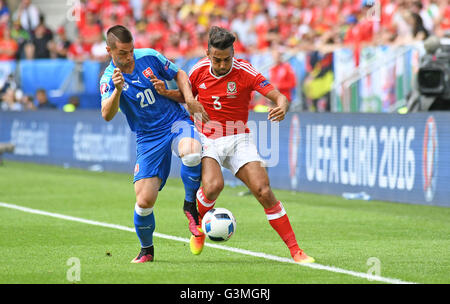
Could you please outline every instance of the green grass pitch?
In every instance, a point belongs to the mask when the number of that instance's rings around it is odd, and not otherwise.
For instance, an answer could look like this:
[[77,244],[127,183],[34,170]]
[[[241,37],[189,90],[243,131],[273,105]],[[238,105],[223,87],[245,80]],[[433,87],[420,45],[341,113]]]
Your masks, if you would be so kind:
[[[190,253],[188,242],[155,237],[155,263],[129,264],[139,251],[139,243],[135,232],[103,227],[0,207],[0,283],[44,283],[73,284],[108,283],[217,284],[246,283],[257,284],[340,283],[361,284],[386,283],[332,270],[339,269],[362,274],[370,273],[385,278],[418,283],[450,283],[450,208],[371,201],[348,201],[339,197],[275,190],[276,197],[283,202],[301,247],[326,269],[318,269],[205,246],[202,255],[195,256]],[[42,165],[6,161],[0,168],[0,202],[95,221],[119,225],[133,228],[133,210],[135,199],[131,174],[96,172]],[[222,245],[289,259],[289,252],[279,237],[268,223],[262,208],[252,196],[237,196],[244,187],[226,187],[215,205],[231,210],[236,217],[237,227],[235,235]],[[156,232],[186,239],[190,236],[182,208],[184,190],[180,179],[169,179],[155,206]],[[74,282],[72,257],[79,261],[78,276]]]

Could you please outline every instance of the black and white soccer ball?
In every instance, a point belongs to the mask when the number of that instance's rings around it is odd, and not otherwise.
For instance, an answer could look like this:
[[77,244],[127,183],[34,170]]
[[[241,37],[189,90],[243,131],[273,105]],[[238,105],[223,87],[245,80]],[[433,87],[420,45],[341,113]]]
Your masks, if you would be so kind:
[[210,240],[218,242],[223,241],[229,240],[234,233],[236,229],[236,221],[232,213],[228,210],[224,208],[213,208],[207,212],[204,216],[202,220],[202,228],[203,232],[207,235]]

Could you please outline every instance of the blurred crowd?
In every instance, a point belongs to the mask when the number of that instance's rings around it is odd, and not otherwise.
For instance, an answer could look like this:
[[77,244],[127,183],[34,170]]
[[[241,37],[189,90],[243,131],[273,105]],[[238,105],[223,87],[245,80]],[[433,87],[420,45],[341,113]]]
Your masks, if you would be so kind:
[[[316,51],[327,53],[336,48],[347,47],[354,48],[357,54],[359,49],[368,45],[387,45],[408,44],[418,40],[422,40],[431,35],[443,36],[450,31],[450,4],[448,0],[262,0],[184,0],[80,0],[78,6],[73,9],[73,18],[76,22],[76,34],[70,40],[64,23],[53,32],[47,25],[44,12],[31,0],[21,0],[17,8],[10,10],[6,0],[0,0],[0,60],[51,58],[67,58],[79,61],[90,59],[104,62],[109,58],[105,48],[105,31],[114,24],[122,24],[128,27],[134,35],[136,48],[154,48],[171,59],[181,56],[186,58],[204,56],[207,43],[207,34],[210,26],[217,25],[224,27],[235,33],[237,40],[235,47],[235,53],[251,54],[269,51]],[[3,94],[7,93],[3,87]]]
[[448,0],[257,0],[242,1],[238,0],[167,0],[80,0],[79,5],[73,11],[78,33],[72,41],[68,39],[64,25],[53,31],[46,26],[45,15],[31,0],[21,0],[16,11],[10,11],[5,0],[0,0],[0,60],[42,58],[60,58],[106,60],[107,56],[105,49],[104,34],[109,27],[115,24],[123,24],[131,29],[135,37],[136,48],[149,47],[162,52],[171,58],[179,56],[202,56],[207,42],[207,33],[210,26],[217,25],[227,28],[234,32],[238,38],[236,53],[251,53],[264,51],[275,46],[298,50],[325,49],[345,46],[354,47],[370,44],[405,44],[417,39],[421,40],[432,34],[442,35],[450,29],[450,4]]

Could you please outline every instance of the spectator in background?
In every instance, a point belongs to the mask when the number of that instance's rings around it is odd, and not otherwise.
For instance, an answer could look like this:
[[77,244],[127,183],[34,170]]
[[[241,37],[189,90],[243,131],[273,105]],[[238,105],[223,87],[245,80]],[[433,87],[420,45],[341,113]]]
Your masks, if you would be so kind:
[[88,46],[90,45],[84,43],[83,37],[79,35],[77,35],[74,42],[72,42],[68,50],[68,59],[70,59],[76,61],[81,61],[86,60],[90,58],[91,46]]
[[360,65],[359,64],[360,53],[362,40],[364,39],[361,26],[358,22],[357,16],[353,15],[349,15],[347,18],[346,23],[348,26],[343,40],[344,44],[348,47],[353,48],[354,52],[354,58],[356,66]]
[[237,33],[233,32],[233,34],[236,38],[234,45],[234,51],[236,55],[240,55],[242,56],[248,52],[244,45],[241,42]]
[[147,36],[151,44],[151,48],[152,48],[160,52],[162,52],[167,42],[169,37],[168,33],[166,29],[167,25],[160,15],[159,12],[155,12],[147,17],[147,28],[146,30]]
[[90,54],[91,56],[91,60],[102,62],[106,62],[110,57],[106,49],[107,44],[106,43],[106,42],[101,35],[96,38],[98,39],[92,46]]
[[[357,66],[361,49],[368,45],[384,45],[393,46],[411,44],[432,34],[442,37],[446,30],[450,30],[450,0],[376,0],[380,4],[379,21],[374,21],[368,11],[374,0],[255,0],[247,1],[229,0],[167,0],[80,0],[77,39],[72,43],[68,40],[63,26],[55,34],[55,39],[48,43],[48,30],[43,22],[39,23],[38,1],[26,0],[0,0],[0,60],[10,60],[10,54],[15,52],[14,39],[17,43],[16,59],[53,58],[68,58],[79,61],[91,59],[103,61],[105,54],[103,48],[102,32],[114,24],[123,24],[129,27],[134,34],[136,48],[154,48],[165,53],[169,57],[180,57],[189,58],[203,56],[207,41],[207,30],[212,25],[230,28],[240,39],[234,43],[235,52],[239,57],[248,59],[249,54],[269,52],[280,45],[291,51],[318,51],[323,54],[330,52],[337,48],[349,47],[354,49],[354,60]],[[7,3],[17,3],[13,12],[8,9]],[[5,32],[10,24],[10,38]],[[314,91],[322,86],[314,86]]]
[[10,73],[12,74],[9,74],[2,85],[2,86],[0,89],[0,101],[2,97],[2,96],[6,91],[9,88],[13,88],[15,91],[18,87],[18,86],[14,76],[14,74]]
[[11,31],[11,36],[18,44],[18,50],[16,54],[16,59],[20,59],[27,58],[25,51],[25,45],[31,41],[31,36],[29,32],[22,28],[21,24],[19,20],[17,20],[13,22],[13,23]]
[[322,54],[318,51],[313,51],[307,53],[307,73],[303,81],[302,90],[306,102],[305,104],[310,112],[325,112],[330,110],[330,94],[333,84],[334,79],[333,68],[333,53]]
[[282,54],[279,50],[275,49],[272,54],[274,62],[274,65],[270,68],[269,75],[270,82],[276,87],[277,87],[281,94],[286,96],[289,102],[292,102],[292,92],[296,85],[296,76],[294,71],[290,64],[282,61]]
[[36,97],[35,95],[36,100],[35,102],[36,104],[38,109],[56,109],[56,106],[53,104],[49,102],[45,89],[38,89],[36,92]]
[[151,44],[147,36],[146,27],[147,29],[147,24],[144,20],[140,20],[136,25],[136,32],[134,36],[134,42],[135,48],[150,48]]
[[446,0],[438,0],[436,4],[438,5],[438,12],[435,21],[436,25],[435,30],[437,35],[441,37],[445,36],[447,31],[450,31],[450,3]]
[[18,51],[19,47],[17,42],[11,37],[11,33],[10,29],[7,27],[3,29],[3,36],[0,40],[0,61],[5,61],[12,60],[16,59],[16,55]]
[[84,43],[91,46],[95,43],[99,41],[99,36],[101,39],[102,35],[102,30],[100,25],[98,22],[98,15],[92,10],[88,10],[86,13],[86,20],[84,24],[79,28],[79,32],[78,35],[83,37]]
[[258,50],[263,50],[270,46],[269,38],[270,39],[268,32],[270,27],[269,23],[270,23],[271,18],[269,16],[268,10],[266,9],[258,14],[255,24],[255,29],[257,37],[257,39],[256,46]]
[[[193,15],[198,13],[200,9],[199,3],[198,5],[195,0],[185,0],[187,1],[183,1],[183,3],[180,8],[178,12],[178,15],[181,20],[188,18],[188,16],[192,14]],[[148,7],[147,9],[151,9],[149,6],[151,6],[152,5],[148,5]]]
[[180,36],[180,41],[179,43],[181,54],[185,54],[192,57],[199,56],[203,56],[204,54],[205,45],[207,45],[207,31],[197,31],[197,27],[196,18],[195,14],[191,12],[183,20],[183,30]]
[[23,95],[23,96],[20,101],[20,102],[22,105],[22,109],[25,110],[36,110],[36,107],[33,102],[33,97],[28,95]]
[[233,19],[230,25],[230,28],[232,32],[236,33],[244,47],[248,49],[257,46],[257,37],[254,28],[254,21],[250,18],[246,18],[246,14],[247,4],[243,2],[237,9],[237,17]]
[[9,111],[35,110],[35,108],[31,97],[31,103],[29,96],[24,95],[23,91],[19,88],[16,82],[14,75],[10,74],[7,78],[0,90],[0,110]]
[[3,111],[22,111],[23,107],[16,97],[16,91],[12,88],[8,88],[4,94],[2,96],[2,103],[0,104],[2,112]]
[[32,40],[34,47],[34,59],[41,59],[50,58],[50,49],[51,45],[50,44],[53,39],[53,34],[51,30],[46,26],[45,22],[45,18],[42,14],[40,17],[40,21],[34,32],[34,36]]
[[6,2],[6,0],[0,0],[0,27],[8,26],[9,21],[10,17],[10,12]]
[[80,105],[80,100],[78,96],[71,96],[69,99],[68,103],[63,106],[63,111],[66,112],[74,112]]
[[432,24],[432,28],[428,30],[431,32],[433,31],[434,32],[439,25],[439,22],[440,8],[439,0],[429,0],[427,7],[426,7],[422,10],[427,12],[426,13],[430,16]]
[[[413,2],[411,6],[411,12],[419,14],[422,19],[423,25],[427,32],[429,33],[433,32],[434,27],[432,15],[431,10],[426,10],[423,5],[422,1],[416,1],[418,0],[414,1]],[[431,7],[431,3],[429,3],[429,7]]]
[[169,37],[168,43],[167,44],[164,49],[164,53],[167,59],[171,60],[173,63],[180,55],[180,47],[179,49],[180,35],[177,33],[172,33]]
[[68,54],[68,51],[71,44],[71,41],[67,38],[66,31],[63,25],[59,27],[56,33],[57,33],[56,39],[55,39],[51,42],[49,46],[52,58],[67,58]]
[[128,20],[127,17],[133,17],[133,11],[129,4],[129,1],[119,0],[110,0],[108,1],[97,1],[101,3],[100,5],[100,19],[103,20],[108,16],[116,16],[117,20],[117,24],[127,24],[126,20]]
[[33,4],[31,0],[22,0],[16,12],[14,13],[13,18],[15,20],[19,20],[23,29],[27,31],[32,35],[35,29],[39,24],[40,18],[39,20],[40,14],[38,8]]
[[33,96],[24,95],[22,91],[18,88],[14,88],[13,86],[9,86],[9,87],[2,91],[5,93],[1,94],[0,103],[0,110],[7,111],[14,111],[33,110],[37,110],[33,102]]
[[133,12],[133,16],[135,20],[141,20],[142,18],[143,9],[144,1],[142,0],[130,0],[130,5],[132,8]]
[[[288,62],[283,62],[280,50],[276,47],[272,52],[273,64],[269,71],[269,77],[270,83],[276,87],[287,99],[291,104],[292,100],[292,92],[296,85],[296,76],[294,70]],[[270,103],[270,101],[259,94],[254,94],[250,104],[250,109],[256,112],[268,112],[274,105]]]
[[118,24],[117,20],[117,16],[115,15],[105,15],[107,16],[103,16],[101,20],[101,24],[103,29],[106,30],[115,25]]
[[396,33],[396,44],[403,44],[411,42],[413,35],[412,30],[413,32],[412,25],[407,21],[410,15],[410,11],[405,1],[401,0],[402,1],[398,1],[398,5],[394,14],[393,13],[392,25]]
[[17,89],[17,84],[15,80],[14,74],[10,74],[5,80],[0,89],[0,110],[4,111],[8,111],[12,108],[16,108],[18,106],[13,106],[13,105],[15,101],[14,93],[10,93],[13,92]]
[[204,52],[204,48],[203,45],[199,45],[199,41],[200,39],[201,40],[203,36],[199,35],[199,40],[195,39],[193,36],[191,36],[189,32],[183,31],[185,32],[182,32],[179,38],[179,42],[178,46],[180,54],[183,56],[190,57],[198,57],[203,56]]
[[424,25],[423,20],[420,14],[419,15],[420,9],[418,12],[414,11],[410,13],[408,20],[412,27],[412,33],[413,39],[420,40],[425,40],[429,35],[428,31],[427,30]]

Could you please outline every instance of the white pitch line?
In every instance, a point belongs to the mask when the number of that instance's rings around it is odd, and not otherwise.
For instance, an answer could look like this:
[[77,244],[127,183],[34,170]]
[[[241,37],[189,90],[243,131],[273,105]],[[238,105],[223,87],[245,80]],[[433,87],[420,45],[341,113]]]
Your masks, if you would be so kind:
[[[205,246],[250,256],[257,257],[284,263],[291,263],[305,267],[339,273],[374,281],[395,284],[416,284],[418,283],[403,281],[398,279],[385,277],[347,270],[332,266],[328,266],[315,263],[309,264],[300,264],[296,263],[291,259],[267,254],[259,252],[255,252],[247,250],[209,243],[205,243]],[[28,213],[42,215],[65,220],[87,224],[108,228],[131,232],[135,232],[136,229],[125,226],[95,221],[71,216],[55,213],[34,209],[17,205],[0,202],[0,207],[13,209]],[[154,236],[161,238],[188,243],[190,239],[168,235],[155,232]]]

